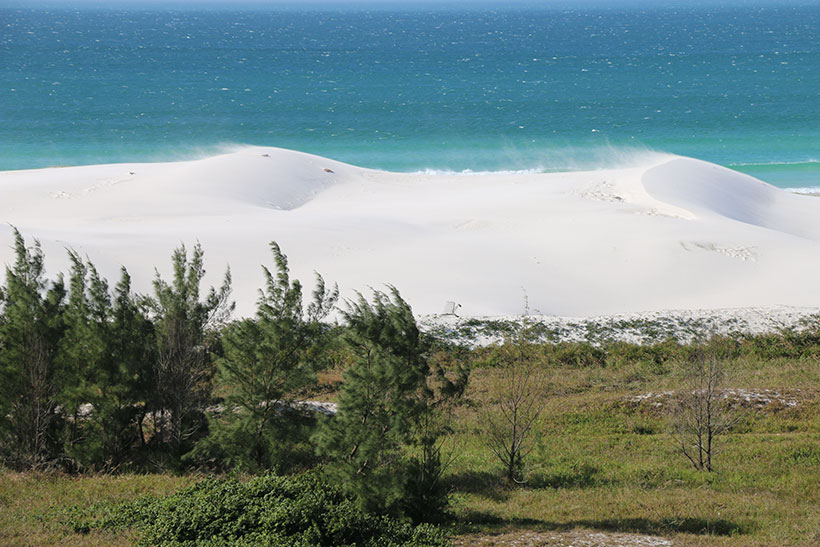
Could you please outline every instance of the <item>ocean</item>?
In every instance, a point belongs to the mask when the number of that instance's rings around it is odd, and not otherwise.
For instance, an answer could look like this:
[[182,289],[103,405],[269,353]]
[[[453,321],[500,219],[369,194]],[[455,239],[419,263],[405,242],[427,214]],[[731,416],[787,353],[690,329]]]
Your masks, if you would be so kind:
[[0,170],[103,163],[180,160],[211,155],[245,144],[283,147],[326,156],[360,166],[407,172],[559,171],[618,166],[647,151],[669,152],[722,164],[785,188],[820,188],[820,5],[776,7],[606,8],[569,9],[527,8],[427,8],[204,9],[0,8]]

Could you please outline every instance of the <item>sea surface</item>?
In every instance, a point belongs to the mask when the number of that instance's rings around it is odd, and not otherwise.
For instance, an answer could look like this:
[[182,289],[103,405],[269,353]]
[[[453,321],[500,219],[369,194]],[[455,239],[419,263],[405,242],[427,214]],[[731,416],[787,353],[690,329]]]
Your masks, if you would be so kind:
[[566,9],[530,8],[428,8],[201,9],[0,8],[0,170],[101,163],[177,160],[211,155],[244,144],[275,146],[318,154],[362,166],[401,171],[552,171],[608,167],[630,162],[648,150],[696,157],[737,169],[782,187],[820,187],[820,6]]

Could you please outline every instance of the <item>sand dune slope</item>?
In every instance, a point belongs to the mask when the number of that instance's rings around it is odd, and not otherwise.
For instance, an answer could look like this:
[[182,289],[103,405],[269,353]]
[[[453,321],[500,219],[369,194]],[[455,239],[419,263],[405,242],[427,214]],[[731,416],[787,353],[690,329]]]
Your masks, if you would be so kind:
[[289,256],[293,274],[310,285],[314,269],[339,285],[345,297],[387,283],[396,285],[419,313],[440,313],[446,301],[460,302],[465,315],[502,315],[522,312],[524,290],[532,309],[549,314],[582,316],[652,310],[788,305],[819,306],[820,294],[815,288],[820,275],[820,199],[790,194],[749,177],[702,161],[663,155],[648,156],[641,164],[618,169],[570,173],[465,176],[400,174],[368,170],[301,153],[271,148],[250,147],[198,161],[157,164],[129,164],[0,172],[0,262],[12,262],[10,224],[43,243],[50,275],[66,269],[65,246],[88,255],[106,276],[116,278],[120,263],[128,267],[139,290],[148,291],[156,268],[167,277],[170,253],[179,243],[203,243],[210,283],[217,284],[227,264],[231,264],[239,313],[252,313],[261,277],[260,263],[271,263],[266,244],[275,238]]
[[817,218],[817,207],[814,200],[786,192],[746,175],[729,171],[719,166],[696,160],[680,158],[647,170],[642,180],[647,192],[657,199],[686,209],[699,218],[723,217],[745,223],[815,240],[820,240],[820,223]]

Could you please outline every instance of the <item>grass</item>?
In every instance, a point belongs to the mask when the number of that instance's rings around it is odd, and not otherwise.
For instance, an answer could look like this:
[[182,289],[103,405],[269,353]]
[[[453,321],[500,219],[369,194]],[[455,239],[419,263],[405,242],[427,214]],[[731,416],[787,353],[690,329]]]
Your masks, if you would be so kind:
[[[478,408],[500,379],[490,349],[472,349],[471,359],[480,365],[474,370],[464,403],[453,410],[453,431],[447,441],[456,457],[446,472],[454,514],[452,533],[470,543],[500,534],[511,542],[525,532],[571,533],[582,530],[610,533],[637,533],[667,537],[679,545],[725,546],[820,545],[820,359],[809,351],[784,349],[779,357],[750,348],[727,363],[732,372],[731,387],[776,392],[799,403],[793,407],[777,402],[743,408],[744,417],[732,433],[719,438],[714,473],[695,472],[677,449],[668,431],[667,413],[662,399],[635,400],[636,395],[678,390],[681,386],[674,363],[662,349],[640,349],[624,346],[603,356],[583,357],[583,349],[564,350],[571,358],[555,359],[558,349],[545,349],[542,355],[550,381],[546,408],[527,460],[527,483],[516,487],[504,483],[501,467],[482,440]],[[199,476],[143,475],[78,477],[0,471],[0,545],[129,545],[137,538],[134,534],[75,534],[59,522],[69,506],[88,506],[96,502],[130,500],[146,494],[162,496],[194,483]],[[324,385],[338,385],[340,374],[328,373]]]
[[[639,362],[626,362],[615,368],[554,368],[548,403],[539,432],[527,461],[528,479],[524,486],[506,486],[501,478],[501,469],[481,440],[477,413],[470,406],[462,410],[452,440],[461,454],[448,471],[460,533],[479,534],[514,529],[563,531],[579,529],[661,535],[683,545],[817,545],[820,541],[820,400],[816,386],[820,386],[820,359],[761,359],[747,356],[728,363],[733,372],[732,387],[783,392],[798,401],[796,408],[774,403],[744,409],[744,418],[733,432],[719,439],[714,473],[697,473],[680,454],[668,430],[667,414],[651,400],[632,402],[635,395],[679,388],[674,370],[655,374]],[[478,399],[498,381],[495,368],[477,369],[467,397]]]
[[75,534],[60,523],[65,511],[73,506],[88,507],[105,501],[116,502],[131,500],[146,495],[163,496],[194,483],[199,477],[194,475],[184,476],[160,474],[108,476],[70,476],[54,473],[17,473],[0,469],[0,545],[48,546],[53,545],[104,546],[131,545],[137,537],[132,533],[93,532],[89,534]]

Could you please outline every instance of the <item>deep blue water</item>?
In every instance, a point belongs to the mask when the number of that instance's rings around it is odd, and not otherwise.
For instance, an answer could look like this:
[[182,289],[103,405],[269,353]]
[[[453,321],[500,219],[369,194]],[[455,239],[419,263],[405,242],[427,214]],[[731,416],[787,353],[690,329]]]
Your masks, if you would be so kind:
[[586,168],[616,162],[634,152],[649,149],[691,156],[737,168],[780,186],[820,186],[820,7],[618,9],[390,10],[276,10],[234,11],[182,10],[22,9],[0,8],[0,170],[60,165],[180,159],[210,154],[236,144],[271,145],[319,154],[363,166],[396,170],[552,170]]

